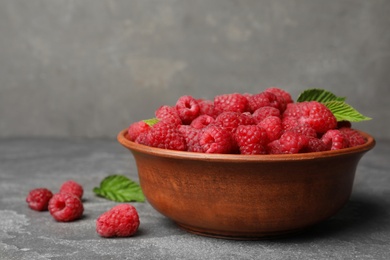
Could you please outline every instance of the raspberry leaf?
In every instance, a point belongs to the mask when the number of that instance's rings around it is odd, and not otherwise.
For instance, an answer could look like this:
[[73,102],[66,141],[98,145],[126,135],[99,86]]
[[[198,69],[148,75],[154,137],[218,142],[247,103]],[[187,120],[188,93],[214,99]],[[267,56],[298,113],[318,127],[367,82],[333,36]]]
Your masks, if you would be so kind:
[[160,121],[159,120],[158,118],[152,118],[143,120],[141,120],[150,126],[152,126]]
[[310,89],[306,90],[300,94],[297,100],[297,102],[311,101],[317,101],[321,103],[323,103],[333,101],[337,101],[344,102],[346,98],[344,97],[339,97],[332,93],[332,92],[322,89]]
[[371,120],[372,119],[361,114],[351,106],[344,102],[340,101],[330,101],[323,104],[328,107],[330,111],[331,111],[338,121],[344,121],[342,120],[353,122],[358,122],[367,120]]
[[140,202],[144,202],[145,198],[141,188],[139,185],[125,176],[121,175],[110,175],[102,180],[99,187],[95,187],[93,190],[94,193],[99,196],[113,201],[122,202],[128,202],[133,201]]

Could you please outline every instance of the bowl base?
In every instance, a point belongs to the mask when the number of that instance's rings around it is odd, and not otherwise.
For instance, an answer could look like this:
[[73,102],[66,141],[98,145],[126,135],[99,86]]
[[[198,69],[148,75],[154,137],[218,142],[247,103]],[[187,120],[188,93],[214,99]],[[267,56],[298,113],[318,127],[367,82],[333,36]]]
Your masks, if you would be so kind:
[[288,237],[296,235],[304,232],[308,228],[304,228],[284,231],[266,232],[248,232],[242,233],[244,232],[225,231],[211,230],[194,227],[186,225],[181,223],[175,222],[176,225],[183,230],[188,232],[194,234],[202,236],[222,239],[235,240],[262,240],[279,239]]

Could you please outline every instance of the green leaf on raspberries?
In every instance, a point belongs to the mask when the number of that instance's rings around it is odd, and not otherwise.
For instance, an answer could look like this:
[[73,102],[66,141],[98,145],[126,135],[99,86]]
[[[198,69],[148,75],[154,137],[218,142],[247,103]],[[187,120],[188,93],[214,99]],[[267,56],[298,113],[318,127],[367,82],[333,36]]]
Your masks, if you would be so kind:
[[297,100],[297,102],[311,101],[317,101],[321,103],[323,103],[333,101],[339,101],[343,102],[347,98],[343,97],[337,97],[336,95],[329,91],[321,89],[310,89],[306,90],[300,94]]
[[328,107],[330,111],[331,111],[338,121],[342,121],[344,120],[352,122],[358,122],[367,120],[371,120],[372,119],[361,114],[351,106],[344,102],[340,101],[330,101],[323,104]]
[[153,118],[149,119],[141,120],[150,126],[152,126],[160,121],[159,120],[158,118]]
[[119,202],[128,202],[133,201],[140,202],[144,202],[145,198],[141,188],[139,185],[125,176],[121,175],[110,175],[102,180],[99,187],[94,187],[93,192],[97,195],[103,197],[107,199]]

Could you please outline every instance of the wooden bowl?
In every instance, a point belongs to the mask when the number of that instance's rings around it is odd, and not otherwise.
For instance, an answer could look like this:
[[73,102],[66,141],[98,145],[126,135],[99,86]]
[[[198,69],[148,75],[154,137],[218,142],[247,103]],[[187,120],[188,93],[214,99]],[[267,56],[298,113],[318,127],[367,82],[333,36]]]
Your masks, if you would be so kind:
[[130,150],[135,158],[141,187],[149,203],[159,212],[173,221],[184,230],[200,235],[231,239],[248,240],[270,238],[282,236],[300,231],[329,218],[339,211],[349,199],[352,190],[355,173],[358,163],[363,154],[375,146],[375,138],[361,131],[367,139],[367,143],[355,147],[332,151],[286,155],[256,155],[210,154],[176,151],[150,147],[138,144],[126,139],[127,128],[117,135],[119,143]]

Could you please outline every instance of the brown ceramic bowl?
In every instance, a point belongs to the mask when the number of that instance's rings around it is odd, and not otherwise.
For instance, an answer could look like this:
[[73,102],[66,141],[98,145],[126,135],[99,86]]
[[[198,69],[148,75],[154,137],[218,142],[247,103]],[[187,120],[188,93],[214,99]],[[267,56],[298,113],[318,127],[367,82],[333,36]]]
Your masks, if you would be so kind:
[[282,236],[303,230],[334,215],[346,204],[351,194],[355,173],[358,163],[363,154],[375,146],[374,137],[362,132],[368,141],[362,145],[342,150],[288,155],[245,155],[223,154],[206,154],[168,150],[141,145],[126,139],[127,129],[118,134],[118,141],[132,152],[137,165],[141,188],[148,201],[156,210],[176,223],[185,230],[200,235],[232,239],[260,239]]

